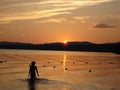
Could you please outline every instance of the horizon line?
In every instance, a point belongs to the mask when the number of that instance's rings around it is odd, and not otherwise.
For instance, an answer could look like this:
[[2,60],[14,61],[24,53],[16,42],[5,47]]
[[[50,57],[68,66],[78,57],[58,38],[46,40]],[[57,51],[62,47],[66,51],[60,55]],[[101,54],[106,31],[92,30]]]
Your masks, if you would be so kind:
[[[4,42],[17,43],[24,43],[28,44],[26,43],[31,44],[43,44],[56,43],[64,43],[64,41],[55,41],[51,42],[39,43],[26,42],[20,41],[0,41],[0,42]],[[96,44],[101,44],[112,43],[116,43],[120,42],[120,41],[112,42],[107,42],[99,43],[88,41],[67,41],[67,43],[72,42],[86,42]]]

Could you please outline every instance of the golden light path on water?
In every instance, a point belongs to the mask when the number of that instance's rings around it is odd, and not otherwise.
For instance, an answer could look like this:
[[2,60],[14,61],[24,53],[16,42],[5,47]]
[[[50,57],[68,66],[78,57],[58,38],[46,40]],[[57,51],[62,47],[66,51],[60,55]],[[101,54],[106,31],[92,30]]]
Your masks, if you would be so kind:
[[63,66],[64,72],[66,72],[66,63],[67,59],[66,58],[66,54],[64,54]]

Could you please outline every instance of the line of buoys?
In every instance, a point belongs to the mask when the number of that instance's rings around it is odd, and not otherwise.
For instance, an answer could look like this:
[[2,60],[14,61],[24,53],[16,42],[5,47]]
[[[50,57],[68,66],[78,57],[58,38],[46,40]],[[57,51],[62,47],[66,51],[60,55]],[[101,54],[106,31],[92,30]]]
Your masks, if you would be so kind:
[[5,59],[4,61],[0,61],[0,63],[7,63],[7,61]]
[[[91,69],[87,71],[89,71],[90,74],[92,71]],[[68,70],[68,68],[65,68],[63,69]],[[43,67],[46,67],[46,65],[43,65]],[[56,66],[53,66],[53,68],[56,68]]]
[[[93,71],[90,69],[87,71],[90,73]],[[6,62],[8,61],[0,61],[0,63]],[[64,68],[64,70],[68,70],[68,68]],[[77,64],[74,62],[72,62],[72,64]],[[109,62],[109,64],[114,64],[111,62]],[[99,61],[97,64],[101,64]],[[46,67],[46,65],[43,65],[43,67]],[[56,66],[53,66],[53,68],[56,68]],[[87,64],[88,64],[88,62],[84,62]],[[62,63],[63,63],[63,61],[59,62]],[[52,62],[47,62],[50,63]]]

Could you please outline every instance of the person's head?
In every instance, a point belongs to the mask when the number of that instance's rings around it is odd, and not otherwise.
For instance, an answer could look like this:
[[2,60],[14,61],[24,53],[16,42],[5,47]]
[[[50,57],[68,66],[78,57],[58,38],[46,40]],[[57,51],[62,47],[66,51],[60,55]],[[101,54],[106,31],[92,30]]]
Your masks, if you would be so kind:
[[31,64],[32,65],[34,66],[36,63],[35,61],[32,61]]

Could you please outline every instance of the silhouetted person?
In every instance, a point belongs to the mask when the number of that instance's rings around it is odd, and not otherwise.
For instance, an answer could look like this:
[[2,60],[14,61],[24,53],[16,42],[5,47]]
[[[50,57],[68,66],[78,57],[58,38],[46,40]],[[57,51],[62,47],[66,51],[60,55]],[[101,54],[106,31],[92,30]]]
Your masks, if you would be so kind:
[[30,76],[31,83],[32,82],[34,82],[36,78],[36,72],[38,77],[39,75],[39,74],[36,66],[34,65],[36,64],[35,61],[32,61],[30,67],[28,77]]

